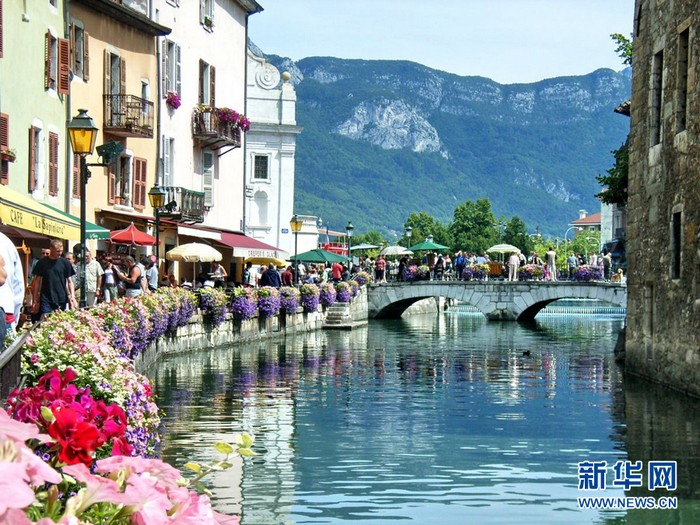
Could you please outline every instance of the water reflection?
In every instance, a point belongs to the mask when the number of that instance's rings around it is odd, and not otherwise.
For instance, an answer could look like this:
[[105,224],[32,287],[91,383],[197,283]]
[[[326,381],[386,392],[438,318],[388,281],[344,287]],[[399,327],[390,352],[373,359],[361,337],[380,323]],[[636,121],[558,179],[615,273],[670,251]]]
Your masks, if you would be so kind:
[[[310,523],[385,523],[392,520],[451,523],[695,523],[698,494],[697,464],[699,409],[687,410],[687,399],[633,383],[624,389],[612,352],[621,321],[551,317],[528,328],[514,323],[488,323],[482,317],[456,314],[377,322],[351,332],[317,332],[270,342],[173,357],[162,363],[154,376],[160,404],[168,411],[163,457],[178,465],[190,459],[207,462],[216,456],[207,445],[243,430],[256,434],[257,457],[242,467],[213,476],[209,481],[219,511],[243,513],[243,524]],[[576,509],[578,460],[679,459],[680,511],[661,514],[656,511],[606,513]],[[623,491],[608,489],[602,496],[623,496]]]

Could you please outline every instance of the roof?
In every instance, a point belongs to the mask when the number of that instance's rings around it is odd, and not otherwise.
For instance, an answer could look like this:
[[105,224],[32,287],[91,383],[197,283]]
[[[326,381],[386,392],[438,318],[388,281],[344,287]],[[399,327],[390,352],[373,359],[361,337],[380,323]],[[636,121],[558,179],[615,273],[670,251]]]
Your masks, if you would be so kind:
[[587,216],[582,219],[578,219],[570,222],[571,225],[577,226],[600,225],[601,223],[601,213],[599,212]]

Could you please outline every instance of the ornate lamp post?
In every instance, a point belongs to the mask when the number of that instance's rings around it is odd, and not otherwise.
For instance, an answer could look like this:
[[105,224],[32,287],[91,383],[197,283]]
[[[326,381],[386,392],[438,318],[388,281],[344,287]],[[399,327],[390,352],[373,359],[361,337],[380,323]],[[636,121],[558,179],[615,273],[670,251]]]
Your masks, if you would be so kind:
[[155,236],[156,240],[155,251],[157,269],[159,266],[159,251],[160,241],[159,237],[160,221],[160,210],[164,207],[167,194],[163,187],[156,183],[149,191],[148,195],[151,206],[155,209]]
[[346,230],[348,241],[348,256],[350,260],[350,266],[352,267],[351,245],[351,240],[353,235],[354,227],[350,221],[349,221],[345,228]]
[[[87,154],[92,154],[95,144],[98,130],[92,118],[88,116],[86,109],[79,109],[79,114],[71,120],[67,127],[69,138],[73,152],[80,156],[80,236],[81,256],[79,269],[84,281],[85,271],[85,257],[84,253],[86,246],[86,188],[87,182],[90,176],[86,159]],[[80,308],[86,307],[86,287],[81,284],[79,303]]]
[[407,239],[407,249],[410,248],[410,241],[412,234],[412,227],[406,223],[404,232]]
[[294,234],[294,238],[295,242],[294,244],[295,254],[295,284],[298,284],[298,271],[297,248],[298,234],[302,227],[303,222],[296,213],[290,220],[290,226]]

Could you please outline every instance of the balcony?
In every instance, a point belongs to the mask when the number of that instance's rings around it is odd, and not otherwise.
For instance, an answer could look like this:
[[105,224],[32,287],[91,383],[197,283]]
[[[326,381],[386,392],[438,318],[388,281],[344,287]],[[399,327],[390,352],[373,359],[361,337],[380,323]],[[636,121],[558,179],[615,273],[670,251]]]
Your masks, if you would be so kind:
[[132,95],[114,94],[105,94],[104,99],[104,132],[121,137],[130,137],[153,138],[154,106],[153,102]]
[[185,224],[193,224],[203,222],[205,209],[204,201],[205,193],[191,190],[181,187],[164,187],[167,194],[165,201],[166,205],[160,213],[161,217]]
[[224,153],[241,147],[241,130],[230,123],[221,122],[218,115],[217,108],[206,106],[198,106],[194,112],[192,122],[193,138],[199,141],[201,147],[207,149],[218,150],[227,147],[230,149]]

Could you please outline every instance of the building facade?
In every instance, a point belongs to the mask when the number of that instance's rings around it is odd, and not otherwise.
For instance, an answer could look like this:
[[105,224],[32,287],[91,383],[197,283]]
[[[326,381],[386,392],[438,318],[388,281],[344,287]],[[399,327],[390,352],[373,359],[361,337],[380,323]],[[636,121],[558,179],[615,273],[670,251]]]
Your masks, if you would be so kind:
[[288,73],[280,73],[278,69],[263,58],[256,56],[248,49],[247,92],[247,112],[251,122],[251,130],[246,134],[245,213],[245,233],[268,244],[279,247],[288,253],[293,253],[293,236],[290,226],[290,220],[294,213],[294,189],[296,138],[301,130],[296,124],[296,94]]
[[633,88],[631,110],[629,193],[627,222],[628,292],[628,323],[626,333],[626,367],[628,371],[695,395],[700,395],[700,250],[700,88],[697,81],[700,68],[697,51],[700,47],[700,7],[695,0],[636,0],[633,52]]

